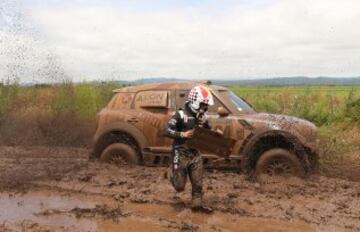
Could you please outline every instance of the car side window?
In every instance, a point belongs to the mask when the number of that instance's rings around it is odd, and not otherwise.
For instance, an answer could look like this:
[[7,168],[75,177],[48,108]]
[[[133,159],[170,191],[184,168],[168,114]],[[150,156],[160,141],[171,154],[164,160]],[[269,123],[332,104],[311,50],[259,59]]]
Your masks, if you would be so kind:
[[224,106],[219,100],[216,96],[213,95],[214,103],[214,105],[213,106],[209,106],[208,111],[209,114],[217,114],[218,112],[218,108],[220,107],[224,107]]

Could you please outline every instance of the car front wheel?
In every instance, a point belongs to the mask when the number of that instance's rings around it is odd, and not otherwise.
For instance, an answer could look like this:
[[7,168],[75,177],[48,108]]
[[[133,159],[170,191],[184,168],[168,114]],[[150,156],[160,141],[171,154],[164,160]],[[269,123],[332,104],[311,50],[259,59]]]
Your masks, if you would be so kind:
[[118,166],[129,165],[135,165],[139,163],[139,158],[134,149],[130,146],[126,144],[122,143],[114,143],[110,145],[101,153],[100,160],[102,162],[110,163],[114,164]]
[[264,152],[256,162],[255,173],[257,176],[261,174],[267,174],[271,176],[278,176],[276,175],[285,176],[295,176],[304,177],[304,169],[300,161],[296,155],[289,151],[284,149],[279,148],[275,148]]

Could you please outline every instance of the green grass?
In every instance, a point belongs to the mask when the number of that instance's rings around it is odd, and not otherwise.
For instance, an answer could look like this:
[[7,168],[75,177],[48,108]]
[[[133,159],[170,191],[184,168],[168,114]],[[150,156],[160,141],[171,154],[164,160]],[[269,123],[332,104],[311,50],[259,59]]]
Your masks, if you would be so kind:
[[273,113],[291,115],[306,119],[313,122],[319,126],[335,124],[345,124],[350,125],[355,124],[359,124],[360,118],[360,87],[344,86],[311,86],[289,87],[249,87],[229,86],[229,88],[252,104],[257,111],[261,111]]

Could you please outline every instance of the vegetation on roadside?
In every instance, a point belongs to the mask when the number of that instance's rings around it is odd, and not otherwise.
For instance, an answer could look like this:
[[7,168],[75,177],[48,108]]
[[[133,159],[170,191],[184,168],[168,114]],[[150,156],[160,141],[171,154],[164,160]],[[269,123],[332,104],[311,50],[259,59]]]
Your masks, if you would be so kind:
[[282,114],[290,115],[306,119],[314,123],[318,126],[329,126],[333,124],[347,126],[345,125],[351,126],[355,124],[360,125],[360,86],[308,86],[286,87],[249,87],[229,86],[234,92],[245,99],[252,104],[257,111],[261,111]]
[[0,144],[11,145],[48,145],[71,146],[85,146],[89,145],[95,124],[95,115],[101,108],[105,106],[113,94],[112,90],[122,86],[112,83],[103,83],[93,84],[85,83],[77,84],[66,82],[65,83],[53,85],[47,85],[21,86],[17,83],[5,83],[0,85]]

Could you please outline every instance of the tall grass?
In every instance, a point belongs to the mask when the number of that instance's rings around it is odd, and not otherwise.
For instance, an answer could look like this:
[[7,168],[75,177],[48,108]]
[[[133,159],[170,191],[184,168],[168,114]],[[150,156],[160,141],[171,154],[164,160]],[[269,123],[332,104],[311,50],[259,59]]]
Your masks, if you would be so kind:
[[5,84],[1,83],[0,84],[0,124],[4,119],[6,115],[9,108],[12,107],[12,103],[17,96],[19,91],[19,87],[17,83],[10,83],[8,80]]
[[359,90],[352,88],[348,95],[347,100],[346,98],[345,110],[344,115],[346,119],[353,123],[360,125],[360,103]]
[[285,114],[295,116],[306,119],[313,122],[319,126],[327,126],[335,123],[338,124],[346,124],[350,125],[355,124],[359,124],[360,118],[360,87],[327,86],[292,87],[250,87],[228,86],[237,94],[243,97],[252,104],[257,111],[261,111],[280,114]]
[[107,104],[113,94],[112,90],[122,86],[110,83],[94,84],[90,84],[86,83],[76,84],[65,82],[65,83],[54,85],[21,86],[16,83],[8,83],[0,85],[0,143],[5,144],[25,144],[70,145],[87,145],[91,138],[95,124],[95,116],[98,111]]
[[55,112],[59,114],[63,113],[72,114],[82,119],[88,119],[93,118],[96,113],[107,104],[113,94],[111,90],[121,87],[121,86],[114,84],[101,84],[93,85],[84,83],[78,85],[74,85],[70,83],[64,83],[64,84],[54,87],[54,91],[53,100],[51,107],[53,112]]

